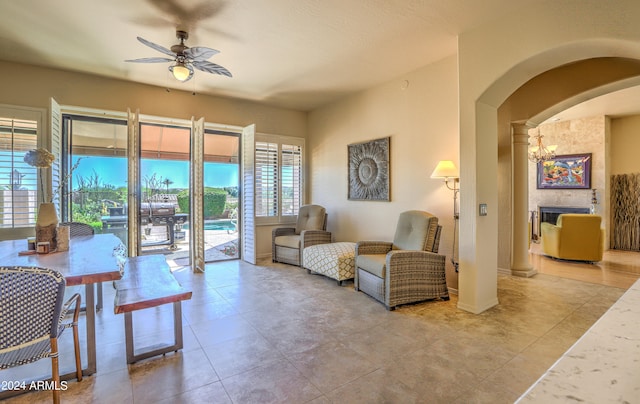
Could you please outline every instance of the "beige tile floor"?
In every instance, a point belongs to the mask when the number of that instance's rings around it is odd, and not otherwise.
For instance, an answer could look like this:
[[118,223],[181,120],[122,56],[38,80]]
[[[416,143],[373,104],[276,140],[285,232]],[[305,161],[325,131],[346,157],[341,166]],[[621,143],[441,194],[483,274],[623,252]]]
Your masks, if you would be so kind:
[[[512,403],[622,295],[632,280],[639,278],[638,253],[609,253],[598,267],[559,262],[533,253],[532,262],[541,273],[528,279],[499,275],[498,284],[499,305],[477,316],[456,309],[456,295],[449,301],[432,301],[387,312],[382,305],[352,288],[351,282],[341,287],[333,281],[288,265],[265,263],[257,267],[236,260],[209,265],[205,274],[191,274],[187,268],[174,272],[179,280],[194,291],[192,300],[184,303],[183,318],[185,346],[182,351],[126,366],[122,319],[107,309],[98,314],[98,373],[79,382],[71,382],[62,395],[64,403],[331,403]],[[171,336],[171,312],[168,306],[135,313],[136,344],[154,343]],[[0,373],[0,380],[10,380],[48,368],[47,360]],[[50,392],[42,391],[11,398],[8,403],[50,402]],[[62,343],[62,361],[72,359],[69,349],[71,342],[68,334]],[[588,279],[567,279],[561,272],[586,272]],[[106,286],[105,302],[111,301],[114,291]]]

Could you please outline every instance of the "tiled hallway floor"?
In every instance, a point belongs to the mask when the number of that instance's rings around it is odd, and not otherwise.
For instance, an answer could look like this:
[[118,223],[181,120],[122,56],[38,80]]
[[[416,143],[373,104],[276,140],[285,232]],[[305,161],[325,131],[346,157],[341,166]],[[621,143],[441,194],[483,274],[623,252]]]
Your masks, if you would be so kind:
[[[123,317],[114,315],[110,306],[115,291],[105,284],[105,301],[107,308],[98,314],[98,373],[79,382],[71,382],[62,395],[64,403],[259,403],[272,402],[311,403],[512,403],[533,383],[624,293],[625,289],[543,274],[527,279],[500,275],[498,279],[499,305],[477,316],[457,309],[455,295],[448,301],[432,301],[387,312],[381,304],[354,290],[352,282],[340,287],[333,281],[292,266],[264,262],[262,266],[253,266],[237,260],[208,265],[206,274],[192,274],[188,268],[174,273],[181,283],[193,289],[193,299],[183,305],[184,350],[127,366],[125,358]],[[134,322],[138,344],[152,343],[171,336],[172,323],[170,306],[135,313]],[[35,364],[0,372],[0,380],[10,380],[38,366],[47,371],[50,361],[42,360]],[[51,393],[45,390],[11,398],[6,402],[51,402]],[[72,359],[70,332],[61,342],[63,363]]]

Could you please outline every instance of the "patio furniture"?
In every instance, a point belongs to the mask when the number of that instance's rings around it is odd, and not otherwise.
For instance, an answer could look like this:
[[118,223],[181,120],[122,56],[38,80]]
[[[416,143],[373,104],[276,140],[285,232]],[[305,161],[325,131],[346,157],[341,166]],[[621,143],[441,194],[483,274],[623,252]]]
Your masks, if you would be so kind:
[[331,243],[331,233],[326,231],[327,215],[324,207],[317,205],[304,205],[300,207],[297,220],[295,227],[277,228],[272,230],[272,261],[285,263],[298,266],[301,266],[303,261],[302,257],[304,248],[318,244]]
[[355,272],[355,248],[356,244],[352,242],[335,242],[337,243],[319,244],[305,248],[303,254],[303,267],[310,273],[321,274],[336,280],[340,286],[344,280],[353,279]]
[[438,223],[438,218],[427,212],[414,210],[401,213],[398,222],[393,242],[363,241],[357,243],[355,255],[356,270],[354,283],[356,288],[383,303],[388,310],[393,310],[398,305],[417,302],[429,299],[441,298],[448,301],[449,297],[445,274],[445,256],[437,254],[441,229]]
[[[48,268],[13,266],[11,267],[0,267],[0,316],[2,323],[0,330],[0,369],[5,369],[34,362],[44,358],[51,358],[53,387],[52,391],[54,403],[59,403],[61,389],[58,353],[58,339],[65,328],[72,328],[73,333],[76,373],[77,380],[82,381],[82,375],[78,329],[78,320],[81,296],[76,293],[64,304],[65,279],[60,272]],[[72,322],[63,321],[72,304],[75,304]]]

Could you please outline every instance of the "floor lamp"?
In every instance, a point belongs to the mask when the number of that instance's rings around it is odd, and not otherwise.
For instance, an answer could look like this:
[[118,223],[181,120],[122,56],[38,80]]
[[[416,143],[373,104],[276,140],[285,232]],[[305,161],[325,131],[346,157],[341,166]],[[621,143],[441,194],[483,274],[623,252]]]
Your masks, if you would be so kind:
[[[451,261],[456,272],[458,272],[459,263],[457,259],[456,249],[457,243],[457,231],[459,216],[458,206],[457,201],[459,189],[458,185],[459,181],[459,173],[457,168],[453,162],[448,160],[439,162],[431,175],[431,179],[443,179],[448,189],[452,190],[454,193],[454,226],[453,239],[452,256]],[[453,185],[450,185],[449,181],[452,181]]]

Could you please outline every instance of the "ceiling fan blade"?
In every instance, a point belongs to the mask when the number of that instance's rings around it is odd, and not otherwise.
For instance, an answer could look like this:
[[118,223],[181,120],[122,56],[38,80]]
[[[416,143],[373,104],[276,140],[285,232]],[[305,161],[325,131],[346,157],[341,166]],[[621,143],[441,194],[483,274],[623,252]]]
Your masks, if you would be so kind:
[[219,53],[219,51],[211,48],[206,47],[196,46],[197,47],[192,47],[185,50],[184,53],[186,56],[194,60],[199,60],[203,61]]
[[192,63],[195,68],[202,71],[210,73],[224,75],[230,77],[233,75],[225,68],[219,65],[206,61],[201,61],[197,60]]
[[130,60],[125,60],[125,62],[147,63],[157,63],[168,62],[172,62],[175,60],[173,59],[163,58],[157,57],[153,57],[155,58],[142,58]]
[[170,50],[162,46],[149,41],[144,39],[145,38],[137,37],[138,40],[142,43],[151,48],[156,50],[169,56],[176,57],[176,54]]

